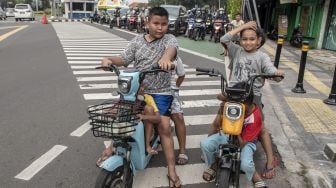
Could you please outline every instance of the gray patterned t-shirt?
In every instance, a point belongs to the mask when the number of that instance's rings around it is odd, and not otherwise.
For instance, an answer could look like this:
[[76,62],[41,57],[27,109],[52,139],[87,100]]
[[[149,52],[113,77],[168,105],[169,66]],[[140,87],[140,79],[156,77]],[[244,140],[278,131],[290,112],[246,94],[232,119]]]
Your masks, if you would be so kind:
[[[151,42],[147,42],[144,35],[139,35],[132,39],[126,48],[121,54],[121,57],[127,66],[133,62],[135,68],[140,71],[149,69],[152,65],[157,64],[164,54],[165,50],[170,47],[178,48],[178,44],[176,39],[173,35],[169,34],[165,34],[162,38],[155,40]],[[168,73],[161,72],[156,75],[146,75],[145,79],[143,82],[146,93],[170,93],[170,85],[171,75],[172,74]]]

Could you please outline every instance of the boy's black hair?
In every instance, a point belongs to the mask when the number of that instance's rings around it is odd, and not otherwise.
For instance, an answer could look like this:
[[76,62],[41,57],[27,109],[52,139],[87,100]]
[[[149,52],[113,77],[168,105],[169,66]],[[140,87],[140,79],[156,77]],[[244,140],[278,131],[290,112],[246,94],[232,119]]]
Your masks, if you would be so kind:
[[260,45],[257,49],[261,48],[265,43],[266,41],[266,37],[263,31],[259,28],[258,28],[255,30],[254,30],[250,28],[249,29],[245,29],[240,32],[240,37],[242,37],[244,32],[248,30],[252,30],[255,31],[258,38],[262,38],[261,39]]
[[[232,88],[241,89],[245,89],[246,91],[247,92],[248,92],[250,88],[250,84],[249,84],[245,82],[239,82],[235,83],[232,87]],[[253,103],[254,96],[253,89],[252,87],[251,91],[248,96],[245,100],[245,102],[244,100],[245,104],[250,105],[254,104]]]
[[161,7],[155,7],[151,8],[148,15],[148,19],[150,20],[152,16],[163,16],[167,17],[167,19],[169,18],[169,14],[167,10],[165,8]]

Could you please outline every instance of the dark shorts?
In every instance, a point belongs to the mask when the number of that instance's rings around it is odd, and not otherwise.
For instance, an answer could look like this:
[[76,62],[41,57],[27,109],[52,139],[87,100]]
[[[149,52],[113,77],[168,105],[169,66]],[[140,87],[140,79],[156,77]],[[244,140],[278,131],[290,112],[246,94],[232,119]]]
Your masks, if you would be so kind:
[[169,95],[152,94],[150,94],[153,98],[159,110],[160,115],[163,116],[170,116],[171,114],[171,112],[170,108],[173,100],[173,96]]

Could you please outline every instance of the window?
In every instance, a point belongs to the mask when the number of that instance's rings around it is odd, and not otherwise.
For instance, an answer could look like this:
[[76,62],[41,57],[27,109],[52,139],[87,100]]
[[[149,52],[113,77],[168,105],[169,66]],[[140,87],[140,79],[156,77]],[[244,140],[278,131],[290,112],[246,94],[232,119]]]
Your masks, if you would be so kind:
[[94,4],[92,3],[86,3],[86,11],[94,11]]
[[83,6],[84,7],[83,5],[85,4],[81,3],[73,3],[72,7],[73,11],[82,11],[84,10]]

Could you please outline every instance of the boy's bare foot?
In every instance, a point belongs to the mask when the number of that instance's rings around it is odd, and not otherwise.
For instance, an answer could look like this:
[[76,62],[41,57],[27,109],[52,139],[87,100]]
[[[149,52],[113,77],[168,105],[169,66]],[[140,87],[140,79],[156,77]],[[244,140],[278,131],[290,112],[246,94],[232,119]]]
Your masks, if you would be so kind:
[[152,147],[147,147],[147,149],[146,150],[149,155],[157,155],[158,153],[158,151],[153,149]]
[[276,156],[275,157],[274,155],[273,160],[271,164],[266,163],[265,167],[262,173],[262,177],[268,179],[272,179],[275,175],[275,169],[279,162]]
[[104,160],[105,160],[112,155],[113,151],[112,146],[107,147],[103,152],[102,151],[101,158],[100,156],[96,162],[96,164],[99,168],[100,166]]

